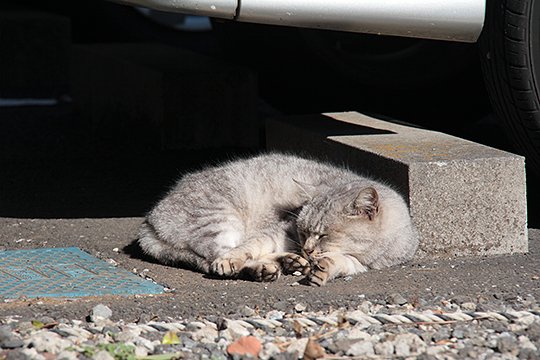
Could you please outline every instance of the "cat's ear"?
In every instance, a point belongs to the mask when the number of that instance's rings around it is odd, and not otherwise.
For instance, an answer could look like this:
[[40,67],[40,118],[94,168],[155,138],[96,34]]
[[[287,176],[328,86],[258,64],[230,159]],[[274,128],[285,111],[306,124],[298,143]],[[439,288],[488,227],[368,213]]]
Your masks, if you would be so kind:
[[293,181],[298,187],[306,197],[309,201],[313,199],[313,195],[311,195],[315,193],[316,188],[314,185],[299,181],[293,178]]
[[348,216],[352,216],[356,217],[363,216],[367,217],[369,220],[373,220],[377,214],[379,209],[379,197],[377,191],[372,187],[368,187],[363,189],[357,194],[352,202],[346,206],[345,210]]

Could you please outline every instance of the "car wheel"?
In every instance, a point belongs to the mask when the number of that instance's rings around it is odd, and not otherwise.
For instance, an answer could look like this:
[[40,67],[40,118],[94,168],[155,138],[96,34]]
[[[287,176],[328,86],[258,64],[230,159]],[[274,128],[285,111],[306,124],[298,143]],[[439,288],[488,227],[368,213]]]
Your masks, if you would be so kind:
[[540,0],[488,0],[485,25],[480,40],[481,60],[486,86],[494,112],[507,129],[518,152],[526,156],[527,167],[540,175],[540,108],[539,104],[540,92]]

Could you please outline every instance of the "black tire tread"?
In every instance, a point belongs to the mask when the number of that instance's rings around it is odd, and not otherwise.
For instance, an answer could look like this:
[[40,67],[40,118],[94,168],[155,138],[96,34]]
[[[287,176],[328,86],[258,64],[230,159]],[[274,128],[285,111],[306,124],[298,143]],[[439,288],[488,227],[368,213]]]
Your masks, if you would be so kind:
[[527,164],[540,174],[540,119],[538,85],[534,83],[533,71],[528,37],[533,0],[488,0],[486,21],[480,43],[483,70],[485,75],[486,86],[495,112],[509,131],[519,151],[527,157]]

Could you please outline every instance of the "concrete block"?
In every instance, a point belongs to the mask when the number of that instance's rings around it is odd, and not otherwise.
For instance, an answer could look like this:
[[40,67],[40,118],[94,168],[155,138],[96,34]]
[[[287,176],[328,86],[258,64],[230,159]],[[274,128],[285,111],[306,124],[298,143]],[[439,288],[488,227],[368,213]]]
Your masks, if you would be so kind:
[[205,148],[230,146],[250,147],[259,145],[260,125],[256,114],[257,86],[255,75],[248,70],[222,63],[207,57],[181,49],[158,44],[131,43],[127,44],[99,44],[74,46],[72,71],[74,101],[79,106],[79,112],[91,122],[96,132],[108,133],[118,139],[117,146],[144,148],[159,144],[166,149]]
[[32,12],[0,11],[0,50],[2,54],[0,58],[0,98],[56,98],[69,93],[69,64],[71,40],[69,19],[64,17],[45,13]]
[[420,235],[420,244],[416,258],[445,258],[457,256],[477,256],[528,252],[528,246],[524,158],[516,155],[442,133],[379,120],[354,112],[295,117],[288,117],[268,120],[266,131],[268,149],[305,153],[339,164],[346,164],[356,171],[381,179],[397,188],[408,201],[412,217]]

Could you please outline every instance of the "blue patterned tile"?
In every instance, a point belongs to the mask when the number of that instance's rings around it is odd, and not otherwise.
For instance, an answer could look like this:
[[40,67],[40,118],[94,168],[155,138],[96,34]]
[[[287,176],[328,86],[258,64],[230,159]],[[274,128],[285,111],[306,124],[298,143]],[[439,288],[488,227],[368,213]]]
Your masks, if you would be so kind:
[[0,297],[8,298],[31,297],[72,297],[110,295],[156,294],[163,293],[163,287],[133,274],[124,269],[115,267],[75,247],[67,248],[49,248],[41,249],[0,251]]

